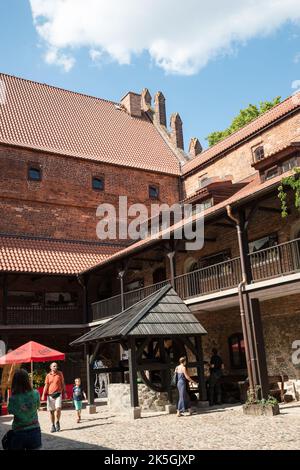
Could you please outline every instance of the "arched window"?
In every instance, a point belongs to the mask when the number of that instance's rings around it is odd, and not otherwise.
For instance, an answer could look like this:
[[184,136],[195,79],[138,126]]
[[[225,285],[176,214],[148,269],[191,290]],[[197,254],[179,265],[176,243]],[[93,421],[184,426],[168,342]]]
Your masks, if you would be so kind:
[[232,369],[245,369],[246,367],[246,363],[245,348],[244,341],[242,333],[236,333],[231,335],[228,339],[229,349],[230,360],[230,364]]

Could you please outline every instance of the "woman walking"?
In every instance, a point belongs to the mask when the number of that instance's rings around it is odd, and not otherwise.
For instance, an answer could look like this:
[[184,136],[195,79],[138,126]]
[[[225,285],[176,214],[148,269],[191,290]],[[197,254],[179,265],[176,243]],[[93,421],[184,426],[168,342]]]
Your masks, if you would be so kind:
[[27,371],[23,369],[20,369],[15,372],[12,383],[12,394],[9,400],[8,407],[8,412],[14,416],[12,427],[12,430],[9,435],[9,441],[7,444],[8,450],[32,450],[41,448],[41,432],[37,414],[40,404],[40,399],[38,391],[32,389]]
[[179,394],[179,397],[177,411],[177,417],[183,416],[184,411],[188,411],[190,415],[191,413],[190,404],[190,400],[187,391],[187,382],[196,383],[189,375],[186,368],[186,357],[181,357],[179,360],[179,365],[177,366],[175,371],[177,375],[177,386]]

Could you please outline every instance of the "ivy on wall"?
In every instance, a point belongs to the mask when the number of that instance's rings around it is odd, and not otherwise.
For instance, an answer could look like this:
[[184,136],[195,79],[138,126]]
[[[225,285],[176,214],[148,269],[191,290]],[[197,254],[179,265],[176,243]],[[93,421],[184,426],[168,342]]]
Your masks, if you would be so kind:
[[288,189],[292,189],[294,193],[294,207],[300,212],[300,168],[298,167],[293,169],[294,174],[284,178],[281,180],[281,184],[278,188],[278,196],[280,200],[281,204],[281,214],[283,218],[287,217],[288,213],[287,197],[287,193]]

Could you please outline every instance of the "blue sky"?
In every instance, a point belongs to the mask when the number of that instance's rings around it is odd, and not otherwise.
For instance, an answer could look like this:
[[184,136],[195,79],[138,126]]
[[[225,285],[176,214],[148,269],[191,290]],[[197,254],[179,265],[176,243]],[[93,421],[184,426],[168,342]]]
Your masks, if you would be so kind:
[[[106,41],[98,35],[86,38],[80,24],[80,40],[71,18],[66,27],[66,35],[58,35],[55,21],[59,21],[59,10],[49,12],[43,0],[33,0],[36,15],[42,12],[44,16],[43,22],[38,18],[34,22],[29,0],[0,0],[0,71],[6,73],[112,100],[117,101],[129,90],[139,92],[146,86],[153,96],[159,89],[165,94],[168,115],[176,111],[180,112],[184,125],[185,145],[187,149],[189,137],[197,136],[203,145],[207,146],[205,138],[209,132],[225,128],[241,107],[280,95],[284,98],[293,93],[292,83],[300,78],[300,12],[290,13],[287,8],[280,7],[277,13],[277,22],[271,25],[267,35],[261,33],[254,14],[250,29],[245,36],[233,28],[224,35],[223,30],[208,10],[205,24],[196,23],[190,29],[183,16],[181,27],[182,39],[173,35],[181,16],[169,18],[172,23],[165,43],[156,42],[154,22],[158,12],[151,14],[153,32],[137,31],[131,35],[124,33],[127,42],[121,52],[113,31],[118,28],[118,23],[105,30]],[[184,43],[186,35],[191,52],[180,58],[180,43]],[[207,41],[217,40],[213,50],[207,48],[207,44],[198,31],[204,28]],[[46,24],[53,26],[45,32],[37,29],[39,24]],[[65,57],[71,57],[72,67],[66,72]],[[95,50],[100,60],[91,60],[91,50]],[[261,0],[268,15],[268,1]],[[61,0],[52,0],[58,10]],[[220,46],[222,40],[228,41],[225,49]],[[86,21],[92,21],[87,10]],[[52,53],[52,59],[46,56],[48,50]],[[245,12],[239,12],[243,21]],[[294,0],[285,0],[291,5]],[[72,0],[77,4],[81,0]],[[232,41],[227,38],[239,38]],[[133,8],[135,0],[131,0]],[[130,7],[126,14],[130,15]],[[248,28],[246,21],[244,30]],[[191,3],[195,0],[185,0]]]

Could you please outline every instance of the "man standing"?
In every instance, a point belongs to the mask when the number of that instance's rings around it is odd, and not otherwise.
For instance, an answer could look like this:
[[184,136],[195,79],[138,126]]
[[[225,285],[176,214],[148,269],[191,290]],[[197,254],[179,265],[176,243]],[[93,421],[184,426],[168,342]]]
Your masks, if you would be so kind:
[[218,353],[217,349],[213,347],[212,352],[212,356],[210,362],[210,375],[208,383],[209,383],[209,402],[210,406],[213,406],[215,397],[216,395],[217,404],[221,404],[221,388],[220,381],[222,374],[222,370],[224,369],[224,365],[222,360]]
[[[51,432],[56,432],[60,431],[60,419],[62,406],[62,402],[63,394],[65,394],[65,385],[64,378],[62,372],[58,371],[58,367],[56,363],[52,363],[50,366],[50,373],[48,373],[45,380],[45,384],[42,396],[42,401],[46,400],[45,399],[45,395],[47,394],[47,409],[50,413],[52,425]],[[56,426],[55,423],[55,411],[56,413]]]

